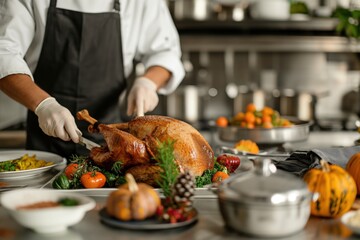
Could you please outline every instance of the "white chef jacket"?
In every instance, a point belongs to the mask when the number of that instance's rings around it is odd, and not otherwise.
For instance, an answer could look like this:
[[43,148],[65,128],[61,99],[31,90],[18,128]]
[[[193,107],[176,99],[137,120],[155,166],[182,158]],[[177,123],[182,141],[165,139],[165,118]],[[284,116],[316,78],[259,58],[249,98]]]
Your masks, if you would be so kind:
[[[157,65],[163,67],[172,72],[172,77],[166,86],[158,91],[162,94],[169,94],[179,85],[184,76],[184,70],[180,59],[181,55],[179,37],[164,0],[121,0],[121,14],[122,37],[125,77],[129,76],[133,68],[133,60],[135,59],[142,62],[146,68]],[[27,74],[31,76],[35,71],[40,54],[44,37],[47,14],[50,0],[0,0],[0,79],[11,74]],[[75,11],[91,13],[104,12],[108,12],[113,10],[114,0],[57,0],[57,8],[69,9]]]

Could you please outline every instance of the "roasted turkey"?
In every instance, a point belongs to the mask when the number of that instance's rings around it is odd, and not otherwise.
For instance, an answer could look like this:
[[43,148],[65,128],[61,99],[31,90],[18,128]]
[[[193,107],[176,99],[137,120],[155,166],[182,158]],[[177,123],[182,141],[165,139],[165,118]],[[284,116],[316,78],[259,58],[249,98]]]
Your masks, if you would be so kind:
[[145,182],[155,187],[156,181],[162,169],[156,164],[155,157],[157,153],[158,143],[170,140],[174,140],[174,155],[176,163],[180,171],[188,171],[194,176],[201,176],[205,170],[213,168],[214,162],[214,152],[203,136],[194,128],[190,125],[182,121],[170,117],[155,115],[151,115],[138,117],[126,123],[102,124],[90,116],[87,110],[82,110],[77,113],[77,119],[86,121],[90,124],[88,128],[89,132],[93,133],[98,132],[103,135],[106,145],[93,148],[90,152],[90,158],[94,161],[96,165],[106,168],[110,168],[116,161],[121,161],[123,169],[131,173],[138,182]]

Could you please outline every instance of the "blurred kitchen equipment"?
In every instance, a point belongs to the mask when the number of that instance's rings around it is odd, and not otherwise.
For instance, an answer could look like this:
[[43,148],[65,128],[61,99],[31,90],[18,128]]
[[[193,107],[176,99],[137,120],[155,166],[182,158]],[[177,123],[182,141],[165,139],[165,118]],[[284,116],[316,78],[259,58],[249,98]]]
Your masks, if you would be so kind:
[[283,116],[285,118],[291,121],[294,125],[287,127],[261,128],[253,128],[253,129],[238,127],[239,126],[217,127],[219,137],[221,140],[229,142],[236,142],[242,139],[248,139],[253,141],[259,144],[269,145],[282,144],[288,142],[294,142],[303,141],[307,139],[309,135],[311,122],[307,121],[302,121],[296,118]]
[[255,168],[250,171],[234,175],[221,183],[216,191],[218,198],[219,207],[226,226],[238,232],[261,237],[280,237],[289,235],[298,232],[304,228],[310,216],[310,205],[313,194],[309,192],[306,183],[302,180],[286,172],[279,170],[272,164],[271,159],[263,159],[257,158],[255,161]]
[[312,94],[305,92],[299,92],[292,89],[285,89],[281,90],[273,90],[274,102],[274,108],[279,111],[282,115],[298,117],[301,120],[308,121],[314,119],[315,105],[314,97]]
[[179,87],[175,92],[167,96],[167,115],[190,123],[197,123],[202,117],[203,113],[204,97],[207,93],[207,87],[201,87],[193,85],[185,85]]
[[214,6],[212,1],[208,0],[175,0],[171,5],[174,9],[170,11],[174,13],[173,14],[176,20],[181,20],[188,19],[201,21],[206,20],[213,18],[214,14],[213,8]]
[[359,95],[359,91],[356,89],[352,89],[344,94],[342,98],[341,105],[341,110],[346,113],[351,114],[349,113],[354,113],[356,114],[360,112],[360,108],[359,103],[360,100]]
[[245,12],[247,8],[249,5],[249,0],[213,0],[215,4],[214,5],[214,11],[215,11],[217,15],[217,19],[222,20],[242,21],[245,17]]
[[0,91],[0,130],[2,129],[11,128],[15,126],[22,126],[26,121],[27,109],[23,106],[15,101],[9,97],[4,93]]
[[226,93],[229,98],[234,99],[238,94],[238,88],[235,82],[234,75],[234,51],[231,49],[227,49],[224,54],[225,74],[225,76],[227,84],[225,89]]
[[190,56],[188,52],[185,52],[183,56],[183,62],[186,74],[183,84],[178,87],[174,92],[166,97],[166,115],[177,118],[195,125],[200,123],[204,117],[208,101],[211,96],[211,90],[217,90],[212,88],[211,89],[212,81],[212,77],[209,68],[209,63],[210,59],[208,51],[200,51],[198,57],[198,65],[196,61],[193,64],[190,60]]
[[285,20],[289,19],[290,15],[290,4],[288,0],[255,0],[249,5],[250,11],[250,15],[253,19],[272,20]]
[[245,112],[246,110],[246,106],[251,103],[255,104],[255,105],[257,109],[261,109],[265,106],[272,107],[274,106],[272,93],[261,89],[257,89],[253,90],[249,89],[248,87],[244,85],[240,85],[238,88],[238,93],[235,99],[234,100],[234,105],[233,107],[234,115],[238,113],[239,112]]

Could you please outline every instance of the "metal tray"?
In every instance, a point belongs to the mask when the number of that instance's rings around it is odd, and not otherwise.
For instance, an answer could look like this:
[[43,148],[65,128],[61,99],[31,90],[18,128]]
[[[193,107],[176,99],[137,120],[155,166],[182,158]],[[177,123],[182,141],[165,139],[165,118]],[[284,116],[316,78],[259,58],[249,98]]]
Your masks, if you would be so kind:
[[294,142],[303,141],[307,139],[309,135],[310,130],[311,122],[307,121],[302,121],[296,118],[290,117],[285,117],[295,124],[290,127],[275,127],[270,129],[262,128],[257,128],[251,129],[234,126],[224,127],[218,127],[217,129],[218,135],[220,140],[228,142],[238,142],[239,140],[246,139],[251,140],[259,144],[282,144],[288,142]]

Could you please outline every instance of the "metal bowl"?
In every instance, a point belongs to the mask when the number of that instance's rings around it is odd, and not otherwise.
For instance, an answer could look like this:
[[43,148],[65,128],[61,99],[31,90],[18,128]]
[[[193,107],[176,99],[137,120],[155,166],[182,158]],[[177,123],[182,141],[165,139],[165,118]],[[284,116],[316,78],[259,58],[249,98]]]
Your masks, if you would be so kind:
[[222,127],[217,127],[219,138],[220,140],[228,142],[236,142],[242,139],[246,139],[251,140],[259,144],[282,144],[286,142],[294,142],[303,141],[307,139],[309,135],[310,130],[311,122],[307,121],[303,121],[296,118],[288,117],[284,117],[290,120],[295,125],[288,127],[276,127],[268,129],[264,128],[256,128],[250,129],[236,126]]

